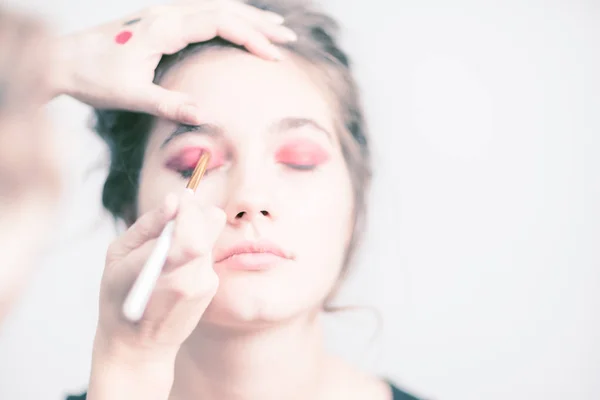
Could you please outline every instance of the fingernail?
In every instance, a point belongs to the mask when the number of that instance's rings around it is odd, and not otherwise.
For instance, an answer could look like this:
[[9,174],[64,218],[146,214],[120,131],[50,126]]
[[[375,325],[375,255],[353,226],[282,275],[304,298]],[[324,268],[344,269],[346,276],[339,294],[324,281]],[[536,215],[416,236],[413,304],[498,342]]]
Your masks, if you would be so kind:
[[282,24],[285,20],[286,19],[282,16],[276,13],[272,12],[267,12],[267,15],[268,17],[271,21],[272,22],[276,24]]
[[177,196],[173,193],[169,193],[165,198],[162,210],[164,214],[169,216],[173,214],[177,208],[178,206],[178,201]]
[[201,122],[199,116],[200,112],[200,108],[194,105],[188,104],[181,107],[181,116],[182,122],[190,124],[198,124]]
[[272,46],[270,51],[270,55],[273,60],[279,61],[283,60],[283,56],[282,52],[277,48],[278,47]]
[[293,31],[289,29],[288,28],[285,32],[285,36],[287,40],[293,42],[297,41],[298,37],[296,33]]
[[189,188],[185,188],[182,193],[182,197],[188,197],[190,198],[195,196],[195,192],[191,189]]

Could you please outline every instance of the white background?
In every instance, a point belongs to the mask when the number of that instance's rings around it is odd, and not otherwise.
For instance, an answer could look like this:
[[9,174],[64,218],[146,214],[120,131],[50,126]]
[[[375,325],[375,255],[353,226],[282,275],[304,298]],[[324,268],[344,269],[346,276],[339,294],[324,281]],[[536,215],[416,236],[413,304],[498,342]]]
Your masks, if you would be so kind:
[[[346,29],[345,41],[356,61],[357,75],[363,88],[375,147],[376,172],[369,235],[359,268],[347,286],[342,302],[375,306],[384,319],[379,329],[372,314],[359,312],[328,319],[330,347],[377,374],[389,376],[407,388],[429,398],[465,400],[526,399],[600,399],[600,116],[600,3],[596,1],[505,1],[500,4],[462,0],[376,1],[338,0],[327,3]],[[61,99],[52,106],[64,145],[65,177],[70,181],[64,202],[64,222],[57,226],[55,242],[32,285],[0,333],[0,399],[60,399],[65,392],[84,389],[89,371],[90,351],[97,314],[97,293],[106,247],[114,232],[111,221],[101,210],[100,193],[104,169],[89,170],[103,161],[104,147],[85,127],[89,109],[69,99]],[[113,19],[153,2],[142,0],[12,0],[53,20],[62,33]]]

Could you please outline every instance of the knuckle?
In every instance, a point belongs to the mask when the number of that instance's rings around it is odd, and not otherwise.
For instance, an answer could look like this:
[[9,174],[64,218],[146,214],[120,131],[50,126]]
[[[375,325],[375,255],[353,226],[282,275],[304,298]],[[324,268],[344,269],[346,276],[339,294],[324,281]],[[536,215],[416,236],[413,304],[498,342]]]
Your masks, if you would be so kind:
[[115,239],[110,243],[109,244],[107,248],[107,258],[110,258],[118,252],[119,247],[120,243],[119,239]]
[[173,7],[173,6],[168,5],[161,4],[157,5],[154,5],[147,8],[146,8],[145,12],[147,15],[154,16],[161,16],[170,11],[172,11]]
[[183,15],[168,7],[164,7],[160,6],[158,11],[153,11],[150,16],[146,18],[145,27],[147,34],[153,42],[168,45],[179,41],[184,24],[182,22]]
[[172,288],[174,296],[179,300],[187,300],[195,298],[197,295],[197,290],[191,286],[188,282],[183,282],[180,280],[174,284]]
[[171,13],[169,16],[164,18],[162,24],[157,28],[160,33],[161,37],[164,42],[165,52],[167,54],[172,54],[184,47],[187,43],[186,38],[186,31],[189,25],[186,20],[186,15],[179,13]]
[[212,220],[219,223],[221,222],[225,222],[227,216],[224,210],[218,207],[211,207],[206,210],[206,215]]
[[183,104],[178,104],[173,106],[173,115],[176,120],[182,120],[189,114],[186,114],[185,105]]
[[168,255],[167,256],[165,261],[165,265],[170,267],[172,268],[177,266],[181,263],[182,257],[180,254],[180,252],[173,248],[172,248]]
[[188,245],[182,246],[181,250],[182,258],[186,259],[187,260],[191,260],[202,256],[204,252],[202,250],[199,246],[191,244],[186,244]]
[[200,1],[202,10],[207,11],[213,11],[221,7],[222,6],[223,0],[202,0]]
[[135,231],[139,236],[143,236],[144,237],[149,236],[151,230],[149,226],[148,227],[145,223],[139,222],[141,223],[135,224],[133,225],[131,229],[135,230]]
[[184,275],[181,275],[174,279],[169,282],[169,290],[176,301],[184,302],[198,298],[201,294],[201,289],[195,280],[191,279]]
[[[182,35],[178,35],[171,40],[167,40],[166,44],[165,42],[164,51],[163,49],[164,54],[174,54],[186,46],[187,43],[183,40],[181,40]],[[177,118],[181,118],[180,114],[182,114],[182,112],[178,110]]]
[[226,224],[227,220],[227,215],[225,211],[221,209],[217,209],[216,213],[217,215],[217,219],[220,225],[223,226]]
[[230,23],[231,19],[231,15],[229,11],[226,7],[222,6],[220,6],[215,9],[214,14],[214,20],[215,20],[218,27],[222,27],[227,25]]
[[163,15],[161,16],[157,16],[153,18],[149,19],[146,25],[147,34],[152,41],[160,43],[162,40],[164,43],[164,36],[167,31],[168,33],[171,28],[170,19]]
[[201,261],[186,266],[182,269],[165,276],[166,280],[165,284],[168,290],[177,301],[189,301],[214,296],[218,290],[219,284],[219,278],[211,266]]
[[172,250],[168,256],[166,262],[169,266],[174,267],[180,266],[194,259],[202,256],[203,252],[196,246],[188,244],[184,245],[173,246]]
[[223,229],[227,222],[227,217],[225,213],[221,210],[212,210],[206,213],[204,220],[205,232],[208,238],[212,238],[216,234],[217,234]]
[[220,281],[218,276],[211,267],[210,272],[212,272],[208,274],[202,279],[204,280],[205,290],[206,290],[208,294],[213,295],[217,292],[219,285]]
[[213,6],[215,9],[222,10],[230,10],[231,8],[231,1],[225,0],[212,0]]
[[163,98],[156,98],[155,100],[154,98],[155,109],[158,115],[165,116],[172,116],[173,114],[174,107],[170,102]]

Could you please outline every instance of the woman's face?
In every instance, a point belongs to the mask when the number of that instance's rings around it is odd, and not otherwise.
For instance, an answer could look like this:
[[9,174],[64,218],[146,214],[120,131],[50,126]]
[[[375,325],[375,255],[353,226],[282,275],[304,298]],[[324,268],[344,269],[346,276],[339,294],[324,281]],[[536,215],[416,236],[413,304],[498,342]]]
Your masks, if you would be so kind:
[[[311,77],[292,61],[269,62],[236,49],[210,51],[189,57],[165,74],[161,86],[190,94],[201,107],[200,113],[205,123],[197,127],[181,126],[169,121],[158,121],[150,136],[141,173],[138,206],[139,215],[158,207],[168,192],[181,192],[202,151],[209,151],[212,155],[208,170],[197,191],[200,201],[223,208],[229,220],[214,248],[215,270],[220,278],[219,290],[203,320],[222,325],[274,322],[318,310],[331,290],[339,274],[352,227],[353,207],[351,181],[334,127],[332,106]],[[271,254],[244,254],[220,260],[237,246],[283,251],[279,256]]]

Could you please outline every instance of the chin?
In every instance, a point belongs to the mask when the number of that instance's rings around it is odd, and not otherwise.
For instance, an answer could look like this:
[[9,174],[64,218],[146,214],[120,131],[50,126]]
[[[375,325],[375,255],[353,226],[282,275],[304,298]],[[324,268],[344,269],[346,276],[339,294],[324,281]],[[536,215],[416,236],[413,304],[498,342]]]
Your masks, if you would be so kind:
[[215,297],[207,309],[202,319],[203,322],[213,325],[217,325],[222,327],[243,328],[251,329],[263,327],[279,323],[293,317],[296,313],[301,312],[296,307],[284,306],[288,301],[281,302],[281,299],[257,288],[246,290],[233,290],[226,288],[221,285]]
[[277,325],[312,313],[316,310],[320,309],[321,299],[325,295],[309,298],[305,290],[303,294],[300,288],[294,289],[288,284],[256,276],[248,277],[221,277],[218,291],[202,318],[202,323],[214,326],[244,330],[252,330]]

